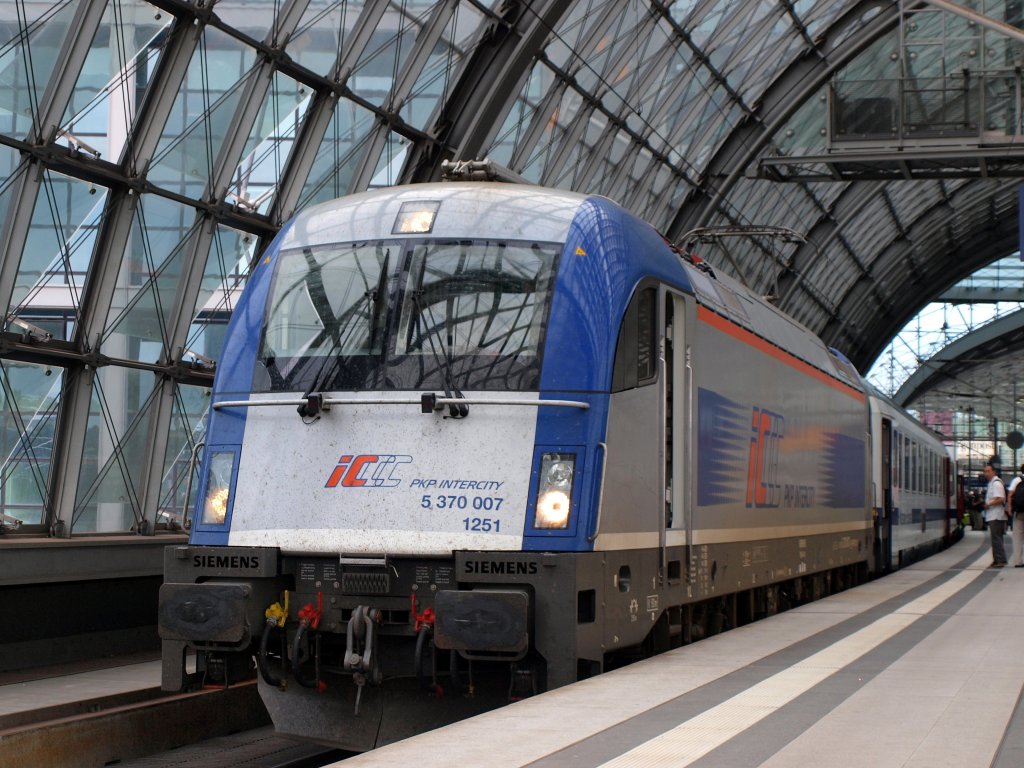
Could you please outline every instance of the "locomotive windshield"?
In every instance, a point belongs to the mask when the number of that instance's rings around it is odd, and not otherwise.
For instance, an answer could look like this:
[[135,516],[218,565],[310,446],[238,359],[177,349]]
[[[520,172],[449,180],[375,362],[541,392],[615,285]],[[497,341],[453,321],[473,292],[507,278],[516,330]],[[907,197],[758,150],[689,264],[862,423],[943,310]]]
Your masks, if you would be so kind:
[[429,390],[467,389],[532,391],[539,388],[540,359],[559,245],[497,241],[389,241],[287,250],[279,257],[254,385],[254,391],[318,391],[364,389]]

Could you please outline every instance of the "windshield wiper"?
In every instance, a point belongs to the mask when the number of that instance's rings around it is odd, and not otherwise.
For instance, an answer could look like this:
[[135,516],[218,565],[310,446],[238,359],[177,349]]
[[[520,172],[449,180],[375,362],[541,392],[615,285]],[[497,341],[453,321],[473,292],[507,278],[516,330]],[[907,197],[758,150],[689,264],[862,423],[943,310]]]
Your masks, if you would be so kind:
[[362,300],[351,306],[338,318],[334,318],[323,285],[320,269],[308,249],[305,254],[310,267],[311,281],[307,282],[312,292],[317,291],[322,298],[330,323],[317,307],[318,314],[324,324],[324,334],[331,336],[332,342],[320,366],[303,396],[304,403],[297,408],[297,412],[303,419],[319,417],[320,411],[324,410],[323,396],[320,390],[330,382],[336,374],[343,358],[338,353],[344,341],[348,340],[350,333],[360,329],[361,313],[369,306],[368,350],[371,354],[380,331],[380,304],[387,278],[390,254],[378,244],[376,256],[383,259],[377,284],[372,288],[364,281],[366,288]]
[[[420,274],[420,287],[412,293],[412,298],[421,321],[426,325],[427,334],[431,355],[442,377],[442,382],[446,398],[466,399],[464,395],[455,383],[455,379],[452,369],[453,362],[451,354],[453,340],[449,337],[447,351],[442,343],[440,326],[435,323],[433,312],[429,304],[424,312],[422,281],[425,270]],[[465,418],[469,412],[468,405],[463,403],[449,403],[448,407],[451,418],[458,419]],[[438,336],[438,343],[441,347],[441,354],[435,349],[434,338],[435,332]],[[447,315],[450,319],[450,310]]]

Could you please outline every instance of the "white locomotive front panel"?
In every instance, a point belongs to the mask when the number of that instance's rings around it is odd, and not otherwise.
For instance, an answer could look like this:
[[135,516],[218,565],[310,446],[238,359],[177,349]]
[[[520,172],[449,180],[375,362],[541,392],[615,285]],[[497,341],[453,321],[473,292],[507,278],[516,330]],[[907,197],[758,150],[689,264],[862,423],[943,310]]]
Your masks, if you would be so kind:
[[[335,405],[321,414],[316,424],[301,425],[293,407],[251,407],[246,426],[246,440],[241,453],[229,545],[277,547],[284,551],[339,554],[450,555],[453,550],[521,550],[538,408],[534,406],[474,405],[473,419],[423,418],[418,404],[410,404],[408,394],[329,393],[330,399],[394,401],[389,403]],[[467,393],[475,400],[498,399],[494,393]],[[537,393],[517,393],[527,404]],[[253,399],[270,401],[279,395],[258,395]]]

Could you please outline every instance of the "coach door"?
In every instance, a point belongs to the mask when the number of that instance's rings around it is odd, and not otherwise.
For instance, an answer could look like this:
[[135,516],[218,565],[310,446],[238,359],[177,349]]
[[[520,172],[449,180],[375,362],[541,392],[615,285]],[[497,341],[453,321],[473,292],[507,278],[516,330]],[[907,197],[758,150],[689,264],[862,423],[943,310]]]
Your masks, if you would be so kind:
[[892,552],[891,541],[893,506],[893,465],[892,458],[893,432],[891,419],[881,418],[881,449],[880,454],[881,464],[880,481],[882,485],[882,507],[879,511],[879,517],[876,521],[875,539],[876,543],[876,561],[884,574],[892,570]]

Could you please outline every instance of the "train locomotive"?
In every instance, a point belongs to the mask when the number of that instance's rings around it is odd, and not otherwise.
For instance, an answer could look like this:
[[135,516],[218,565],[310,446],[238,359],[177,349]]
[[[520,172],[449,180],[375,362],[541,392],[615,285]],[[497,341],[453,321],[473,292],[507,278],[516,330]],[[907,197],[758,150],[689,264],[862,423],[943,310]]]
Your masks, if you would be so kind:
[[253,674],[278,731],[356,750],[368,749],[503,703],[599,673],[612,664],[663,651],[851,585],[953,537],[950,463],[938,438],[869,388],[849,362],[763,299],[673,247],[650,226],[607,199],[523,185],[443,182],[370,191],[313,207],[291,220],[262,254],[232,317],[216,373],[189,544],[167,548],[159,611],[164,689],[181,690],[190,649],[204,674],[227,684]]

